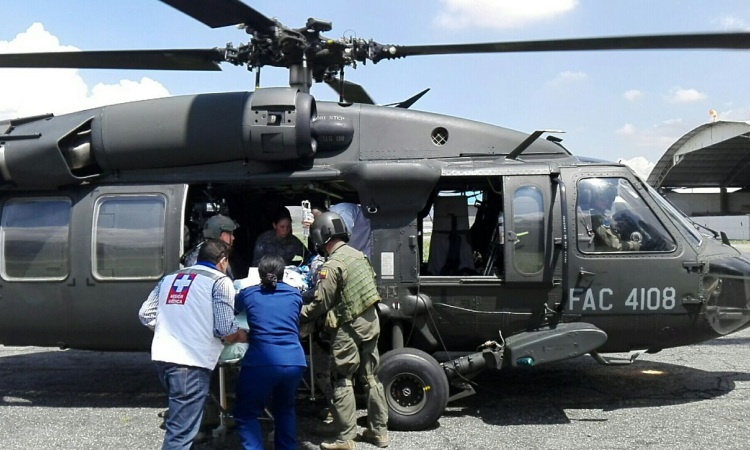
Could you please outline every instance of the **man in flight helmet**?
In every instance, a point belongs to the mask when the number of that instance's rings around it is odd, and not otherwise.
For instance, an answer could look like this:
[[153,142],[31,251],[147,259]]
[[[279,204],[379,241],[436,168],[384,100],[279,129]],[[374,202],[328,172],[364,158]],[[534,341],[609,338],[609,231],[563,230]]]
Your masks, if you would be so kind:
[[625,241],[621,238],[619,232],[613,229],[610,217],[612,206],[618,194],[617,186],[611,180],[605,179],[589,179],[587,183],[591,191],[591,215],[592,229],[594,233],[594,237],[595,251],[600,252],[625,251],[639,251],[641,247],[641,242],[633,240]]
[[350,236],[350,232],[343,218],[338,214],[326,211],[318,215],[311,226],[310,233],[310,237],[316,251],[322,256],[330,256],[325,251],[326,245],[333,239],[337,239],[345,243],[349,241]]
[[337,441],[321,443],[321,449],[351,450],[355,448],[354,440],[357,436],[356,407],[352,384],[355,374],[359,377],[366,393],[368,414],[367,427],[362,434],[362,439],[381,448],[389,445],[387,426],[388,411],[383,386],[375,375],[380,360],[377,346],[380,330],[376,304],[380,301],[375,280],[375,273],[363,253],[348,246],[349,232],[343,219],[337,213],[325,212],[316,218],[310,228],[311,241],[318,253],[328,258],[320,270],[314,300],[301,309],[300,322],[310,322],[325,314],[325,326],[331,335],[331,352],[334,365],[334,388],[331,409]]

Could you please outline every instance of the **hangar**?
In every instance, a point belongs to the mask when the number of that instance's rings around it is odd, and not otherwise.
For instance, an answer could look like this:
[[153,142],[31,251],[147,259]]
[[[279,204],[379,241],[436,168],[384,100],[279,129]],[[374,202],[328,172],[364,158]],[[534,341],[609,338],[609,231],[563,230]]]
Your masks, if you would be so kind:
[[717,121],[699,126],[686,134],[670,146],[655,166],[648,178],[648,183],[661,192],[685,213],[703,225],[726,232],[733,239],[750,239],[750,122]]

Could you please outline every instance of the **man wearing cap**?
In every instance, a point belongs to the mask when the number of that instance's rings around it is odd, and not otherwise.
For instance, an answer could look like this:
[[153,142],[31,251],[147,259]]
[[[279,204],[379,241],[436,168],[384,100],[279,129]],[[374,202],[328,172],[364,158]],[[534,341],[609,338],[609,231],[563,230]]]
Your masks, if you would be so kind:
[[[211,239],[217,239],[226,243],[231,248],[234,242],[234,232],[238,227],[237,223],[230,218],[221,214],[217,214],[208,219],[204,224],[203,235],[204,241],[188,252],[182,257],[181,262],[185,268],[196,264],[198,255],[201,247],[206,240]],[[226,274],[232,281],[235,277],[230,264],[226,270]]]

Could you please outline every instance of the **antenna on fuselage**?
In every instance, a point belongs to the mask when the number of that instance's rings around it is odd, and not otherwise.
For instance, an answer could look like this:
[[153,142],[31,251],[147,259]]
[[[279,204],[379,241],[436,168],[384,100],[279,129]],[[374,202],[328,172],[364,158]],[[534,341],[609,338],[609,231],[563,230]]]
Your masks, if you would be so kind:
[[544,133],[555,133],[557,134],[566,132],[559,130],[546,130],[537,130],[532,133],[512,151],[506,157],[505,159],[514,160]]

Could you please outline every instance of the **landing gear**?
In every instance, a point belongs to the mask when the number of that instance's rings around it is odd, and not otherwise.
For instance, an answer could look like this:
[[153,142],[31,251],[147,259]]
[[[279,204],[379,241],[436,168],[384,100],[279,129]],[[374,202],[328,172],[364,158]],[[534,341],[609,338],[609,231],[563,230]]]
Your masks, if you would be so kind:
[[390,351],[384,355],[379,367],[377,376],[384,386],[386,399],[389,409],[389,427],[395,430],[411,431],[424,429],[434,424],[443,412],[447,404],[449,393],[449,384],[444,370],[437,361],[425,352],[412,348],[405,348]]
[[384,387],[386,400],[389,408],[389,427],[395,430],[411,431],[424,429],[434,424],[442,414],[448,402],[451,383],[458,392],[449,400],[456,400],[475,393],[468,379],[488,368],[500,368],[503,360],[504,345],[490,340],[478,347],[476,353],[440,364],[433,357],[422,351],[412,348],[396,349],[386,353],[382,359],[377,375]]

